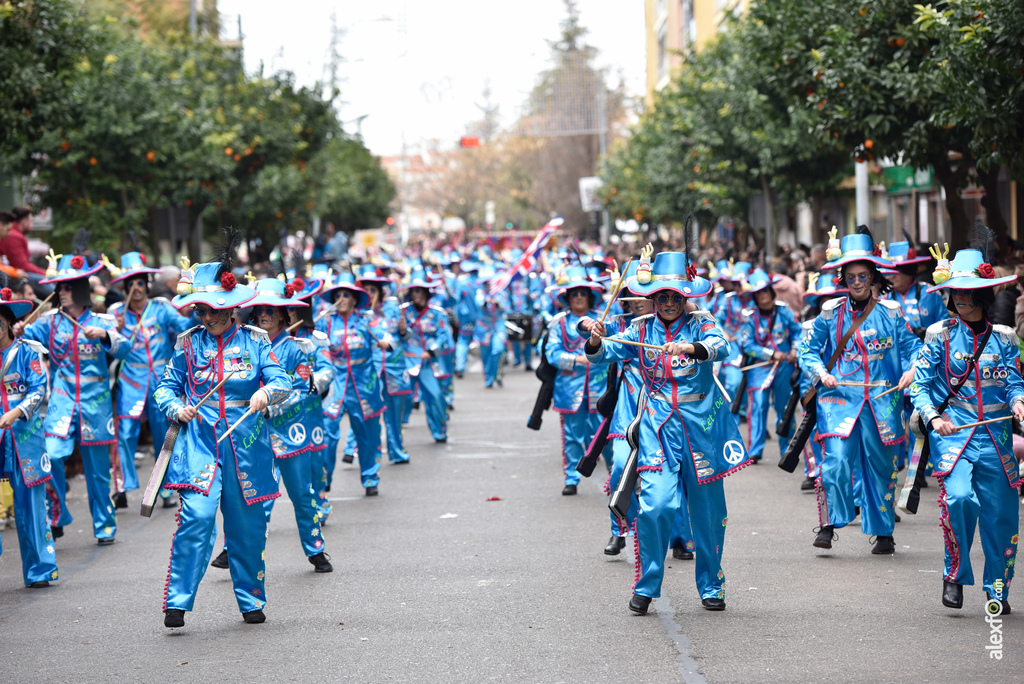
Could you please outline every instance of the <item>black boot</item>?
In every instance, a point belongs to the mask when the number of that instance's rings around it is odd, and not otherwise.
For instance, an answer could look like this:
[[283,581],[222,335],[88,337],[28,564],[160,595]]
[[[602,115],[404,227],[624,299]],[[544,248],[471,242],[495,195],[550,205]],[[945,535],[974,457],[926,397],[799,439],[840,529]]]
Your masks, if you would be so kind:
[[878,536],[872,549],[871,553],[875,555],[889,555],[894,554],[895,550],[894,540],[892,536]]
[[[993,599],[991,595],[986,590],[986,596],[987,600],[986,611],[991,615],[1007,615],[1011,614],[1011,608],[1007,600]],[[1001,610],[997,613],[993,610],[989,608],[989,604],[993,604],[995,603],[1001,604]],[[945,593],[943,602],[945,603]]]
[[51,534],[54,540],[61,537],[64,536],[63,526],[51,526]]
[[184,626],[184,611],[179,609],[168,609],[165,611],[164,626],[168,628],[179,628]]
[[800,487],[801,491],[815,491],[815,478],[807,477],[802,483]]
[[577,485],[569,484],[570,485],[565,485],[562,491],[563,496],[577,495]]
[[177,504],[173,492],[171,495],[165,498],[162,498],[162,507],[166,509],[167,508],[174,508]]
[[894,521],[895,523],[899,523],[901,522],[901,518],[898,513],[896,515],[895,513]]
[[354,458],[353,454],[344,453],[342,460],[343,463],[350,464],[354,462]]
[[625,546],[625,537],[616,536],[612,536],[604,550],[605,555],[618,555]]
[[727,608],[724,599],[716,598],[706,598],[702,600],[702,604],[705,609],[711,611],[723,611]]
[[49,581],[45,580],[40,580],[42,581],[38,581],[28,584],[29,588],[45,588],[50,586]]
[[213,567],[223,569],[229,569],[229,562],[227,553],[225,548],[210,564],[212,568]]
[[681,560],[690,560],[694,559],[694,554],[692,551],[688,551],[682,543],[678,543],[673,546],[672,551],[673,558]]
[[812,545],[817,548],[830,549],[832,548],[832,542],[838,540],[838,536],[835,534],[833,526],[821,526],[818,531],[814,541]]
[[634,594],[628,605],[629,609],[634,612],[643,615],[647,613],[650,604],[652,600],[650,597],[647,597],[636,594]]
[[943,605],[950,608],[961,609],[963,605],[963,598],[962,585],[957,583],[947,581],[943,580],[942,603]]
[[106,538],[98,538],[96,543],[100,546],[107,546],[112,545],[116,542],[114,537],[108,537]]
[[128,508],[128,504],[126,492],[116,492],[113,497],[112,497],[115,509],[124,509]]
[[331,559],[324,553],[322,552],[314,556],[308,558],[309,562],[314,565],[316,573],[329,573],[333,571],[333,567],[329,561]]
[[367,497],[374,496],[378,496],[378,486],[370,486],[365,488],[365,494]]
[[262,610],[253,610],[255,611],[244,612],[242,615],[246,624],[256,624],[265,623],[266,617]]

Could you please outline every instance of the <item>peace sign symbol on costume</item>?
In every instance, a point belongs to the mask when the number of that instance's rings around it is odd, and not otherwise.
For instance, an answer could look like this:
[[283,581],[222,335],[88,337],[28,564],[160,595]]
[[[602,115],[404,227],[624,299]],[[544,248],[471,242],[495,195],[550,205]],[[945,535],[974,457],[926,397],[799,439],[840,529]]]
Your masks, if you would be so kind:
[[733,440],[728,440],[723,447],[723,454],[726,461],[731,465],[737,464],[742,461],[746,454],[744,448],[740,442]]

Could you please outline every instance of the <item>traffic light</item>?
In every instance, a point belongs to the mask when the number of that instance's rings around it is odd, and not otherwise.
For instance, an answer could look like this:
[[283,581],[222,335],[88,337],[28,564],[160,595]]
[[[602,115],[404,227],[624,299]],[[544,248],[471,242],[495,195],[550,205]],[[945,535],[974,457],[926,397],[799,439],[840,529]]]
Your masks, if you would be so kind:
[[393,226],[395,223],[395,219],[392,217],[387,217],[386,222],[387,226]]
[[476,136],[467,136],[461,138],[461,147],[466,148],[480,148],[480,138]]

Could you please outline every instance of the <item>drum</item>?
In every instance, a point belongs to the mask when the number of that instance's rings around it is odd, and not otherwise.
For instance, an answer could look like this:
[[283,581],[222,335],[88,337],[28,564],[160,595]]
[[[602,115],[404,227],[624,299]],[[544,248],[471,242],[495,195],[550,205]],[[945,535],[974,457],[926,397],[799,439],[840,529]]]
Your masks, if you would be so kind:
[[510,324],[507,328],[508,335],[507,336],[509,341],[517,342],[524,341],[528,342],[532,341],[533,323],[533,317],[528,314],[510,314],[506,316],[506,321]]

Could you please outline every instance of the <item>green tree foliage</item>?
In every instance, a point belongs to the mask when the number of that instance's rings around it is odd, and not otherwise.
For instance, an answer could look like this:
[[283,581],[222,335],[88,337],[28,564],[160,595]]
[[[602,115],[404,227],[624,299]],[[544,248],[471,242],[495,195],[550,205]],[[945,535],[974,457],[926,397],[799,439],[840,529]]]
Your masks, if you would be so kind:
[[312,164],[312,173],[321,179],[322,186],[314,200],[314,209],[323,219],[334,223],[336,227],[347,232],[378,227],[386,220],[389,214],[389,204],[395,195],[395,187],[387,173],[381,166],[379,158],[372,155],[359,139],[353,139],[335,135],[331,138]]

